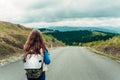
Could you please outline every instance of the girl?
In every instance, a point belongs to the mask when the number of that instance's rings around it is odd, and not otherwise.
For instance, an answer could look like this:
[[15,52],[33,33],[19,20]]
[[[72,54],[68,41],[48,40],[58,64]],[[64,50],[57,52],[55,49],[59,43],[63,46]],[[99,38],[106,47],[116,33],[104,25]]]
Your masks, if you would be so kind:
[[[24,67],[26,70],[27,79],[30,80],[45,80],[45,74],[46,68],[46,64],[50,64],[50,56],[48,52],[48,50],[45,44],[42,34],[39,30],[32,30],[28,37],[28,38],[25,44],[23,50],[24,48],[24,58],[23,63],[24,61]],[[44,59],[42,60],[40,62],[40,59]],[[38,62],[36,61],[34,60],[38,60]],[[34,77],[34,75],[36,76],[38,77]],[[41,63],[43,64],[40,64]]]

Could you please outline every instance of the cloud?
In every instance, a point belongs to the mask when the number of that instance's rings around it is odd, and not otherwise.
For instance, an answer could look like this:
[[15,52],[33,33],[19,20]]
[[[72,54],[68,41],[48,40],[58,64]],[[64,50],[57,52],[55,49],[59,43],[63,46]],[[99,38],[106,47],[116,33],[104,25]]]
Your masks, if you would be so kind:
[[[119,18],[120,16],[120,0],[0,0],[0,20],[4,21],[8,21],[23,24],[29,24],[50,23],[61,23],[59,22],[65,21],[77,20],[76,22],[80,20],[82,20],[90,18],[90,21],[92,17],[94,19],[98,18],[98,20],[103,17],[107,19],[111,18]],[[71,21],[73,22],[75,21]]]
[[72,26],[81,27],[103,27],[101,26],[108,27],[120,27],[120,18],[107,18],[101,17],[103,18],[82,18],[78,19],[80,18],[76,19],[73,19],[69,20],[71,19],[56,22],[36,22],[24,24],[25,25],[29,27],[33,27],[33,26],[37,28],[38,27],[43,27],[58,26],[70,26],[74,27]]

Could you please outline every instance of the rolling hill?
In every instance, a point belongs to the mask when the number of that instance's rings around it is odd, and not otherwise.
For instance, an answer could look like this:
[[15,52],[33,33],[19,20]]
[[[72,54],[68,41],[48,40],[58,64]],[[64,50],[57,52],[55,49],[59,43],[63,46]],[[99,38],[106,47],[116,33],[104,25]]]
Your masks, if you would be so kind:
[[50,35],[65,43],[67,45],[81,45],[82,43],[93,42],[93,41],[106,40],[113,37],[114,36],[118,35],[117,34],[105,32],[99,31],[94,31],[82,30],[78,30],[76,31],[68,31],[64,32],[58,31],[48,32],[44,34],[49,35]]
[[83,46],[89,47],[101,52],[105,53],[106,54],[111,55],[115,57],[120,58],[120,35],[119,35],[117,36],[116,36],[105,41],[99,41],[91,42],[83,44]]
[[[24,44],[28,35],[32,29],[28,28],[25,27],[19,24],[12,24],[14,23],[0,21],[0,60],[3,59],[8,58],[12,56],[20,56],[23,51],[22,52],[23,46]],[[63,43],[59,41],[55,38],[51,36],[48,36],[44,34],[42,35],[45,37],[46,43],[48,46],[49,47],[54,46],[52,47],[57,46],[64,46],[64,45]]]
[[46,29],[43,29],[43,31],[47,32],[45,33],[51,35],[57,38],[57,39],[62,41],[68,45],[79,45],[89,47],[97,51],[99,51],[106,55],[112,56],[118,59],[120,58],[120,37],[119,32],[120,34],[120,29],[117,27],[71,27],[65,26],[67,27],[63,26],[62,27],[61,26],[57,27],[50,27]]

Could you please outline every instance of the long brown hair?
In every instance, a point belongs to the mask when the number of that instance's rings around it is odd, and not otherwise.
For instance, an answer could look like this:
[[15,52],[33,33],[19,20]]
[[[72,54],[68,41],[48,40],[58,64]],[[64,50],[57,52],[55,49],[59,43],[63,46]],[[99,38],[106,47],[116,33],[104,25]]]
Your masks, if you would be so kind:
[[45,44],[45,42],[43,38],[42,33],[38,30],[32,30],[28,37],[23,49],[24,51],[24,59],[26,59],[27,55],[30,54],[30,55],[33,54],[37,54],[35,55],[39,54],[43,56],[45,55],[42,53],[41,53],[40,49],[42,49],[42,52],[44,52],[44,49],[48,50],[47,49],[47,48]]

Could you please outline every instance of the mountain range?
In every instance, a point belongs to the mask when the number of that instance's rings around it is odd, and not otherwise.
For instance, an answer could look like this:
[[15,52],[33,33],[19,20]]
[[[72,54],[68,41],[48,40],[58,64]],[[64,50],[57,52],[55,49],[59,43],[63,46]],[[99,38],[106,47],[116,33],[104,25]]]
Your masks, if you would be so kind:
[[48,29],[57,30],[62,32],[69,31],[83,30],[97,31],[100,31],[114,33],[119,33],[120,35],[120,28],[118,27],[104,27],[106,26],[102,27],[82,27],[84,26],[80,27],[68,26],[51,26],[46,29]]

